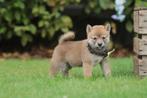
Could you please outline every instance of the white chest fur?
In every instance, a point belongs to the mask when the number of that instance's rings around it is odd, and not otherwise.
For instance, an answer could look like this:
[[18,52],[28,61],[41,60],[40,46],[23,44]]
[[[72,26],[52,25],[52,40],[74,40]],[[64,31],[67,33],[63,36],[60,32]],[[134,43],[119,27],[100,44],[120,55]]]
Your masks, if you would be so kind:
[[91,54],[91,58],[92,62],[93,65],[97,65],[96,64],[101,62],[103,58],[102,56],[99,56]]

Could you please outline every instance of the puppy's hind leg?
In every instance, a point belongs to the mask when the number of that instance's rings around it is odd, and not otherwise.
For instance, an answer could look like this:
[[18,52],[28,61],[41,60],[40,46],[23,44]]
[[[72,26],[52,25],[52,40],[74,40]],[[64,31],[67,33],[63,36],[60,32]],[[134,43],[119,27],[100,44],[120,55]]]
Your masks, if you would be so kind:
[[51,60],[51,64],[50,71],[49,72],[50,76],[54,76],[57,75],[57,74],[60,70],[63,63],[62,62],[60,59],[53,59]]
[[57,63],[55,62],[54,61],[51,65],[49,72],[50,77],[51,76],[54,76],[58,73],[59,69],[59,67]]
[[69,63],[65,63],[63,66],[61,71],[62,71],[63,76],[67,77],[69,74],[69,70],[72,68],[70,64]]

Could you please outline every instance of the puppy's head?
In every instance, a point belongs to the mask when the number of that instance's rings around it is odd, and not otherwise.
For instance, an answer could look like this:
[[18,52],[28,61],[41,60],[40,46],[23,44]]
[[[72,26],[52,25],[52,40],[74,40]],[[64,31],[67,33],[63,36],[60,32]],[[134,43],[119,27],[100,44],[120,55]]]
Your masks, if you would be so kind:
[[110,32],[111,28],[110,24],[105,24],[107,25],[94,25],[96,26],[87,25],[86,32],[87,32],[88,44],[93,48],[98,49],[102,49],[107,47],[109,42],[110,42]]

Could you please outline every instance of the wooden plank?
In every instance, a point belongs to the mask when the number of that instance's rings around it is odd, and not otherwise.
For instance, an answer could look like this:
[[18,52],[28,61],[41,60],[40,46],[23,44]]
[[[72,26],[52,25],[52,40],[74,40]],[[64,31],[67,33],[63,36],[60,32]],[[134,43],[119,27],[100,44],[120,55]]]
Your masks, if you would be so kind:
[[139,69],[143,71],[146,71],[147,73],[147,65],[139,65]]
[[133,56],[134,69],[133,69],[135,74],[139,74],[138,61],[138,60],[137,56]]
[[141,29],[145,29],[143,28],[147,27],[147,10],[140,10],[139,13],[138,17],[139,15],[139,29],[141,26]]
[[147,66],[143,65],[139,65],[139,71],[138,69],[139,75],[143,76],[147,76]]
[[137,65],[142,65],[147,66],[147,56],[141,56],[141,58],[139,58],[136,56],[134,56],[133,59],[134,59],[134,63]]
[[137,75],[142,76],[147,76],[147,8],[137,8],[139,9],[135,9],[134,12],[134,30],[137,34],[138,32],[138,36],[134,38],[134,42],[133,45],[134,45],[133,49],[136,54],[137,55],[133,56],[134,67],[134,71]]
[[142,76],[147,76],[147,56],[141,56],[141,58],[138,57],[138,55],[134,55],[136,56],[133,56],[134,66],[134,70],[135,74]]
[[143,56],[141,62],[140,60],[139,65],[143,65],[147,66],[147,56]]
[[147,27],[139,27],[135,29],[139,30],[135,33],[142,34],[147,34]]
[[147,39],[140,39],[139,42],[139,44],[138,48],[139,46],[139,50],[138,54],[143,55],[147,55]]
[[138,10],[134,11],[134,31],[139,34],[147,34],[147,10]]
[[134,41],[133,45],[134,43],[134,48],[133,49],[136,54],[141,55],[147,55],[147,39],[140,39],[136,37],[135,36]]
[[136,37],[132,40],[134,40],[133,43],[133,51],[136,53],[138,53],[139,47],[138,42],[139,42],[137,37]]
[[134,11],[134,30],[136,33],[140,30],[138,30],[139,26],[138,27],[139,22],[139,18],[138,13],[139,15],[138,11]]

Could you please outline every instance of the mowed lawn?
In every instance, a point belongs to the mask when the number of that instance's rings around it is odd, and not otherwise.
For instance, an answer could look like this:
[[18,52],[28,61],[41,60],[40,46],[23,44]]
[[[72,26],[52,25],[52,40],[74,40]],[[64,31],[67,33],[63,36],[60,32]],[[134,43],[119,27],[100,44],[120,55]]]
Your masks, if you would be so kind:
[[131,57],[127,57],[129,58],[111,58],[110,61],[112,69],[112,75],[109,79],[105,79],[103,76],[101,69],[100,71],[100,66],[96,66],[94,69],[93,73],[93,77],[89,79],[84,79],[83,77],[82,68],[75,68],[70,71],[70,76],[67,78],[63,78],[63,77],[59,75],[55,78],[50,78],[48,75],[49,64],[49,60],[47,59],[34,59],[24,60],[16,59],[0,60],[0,98],[147,98],[147,78],[141,79],[134,75],[133,72],[133,62]]

